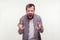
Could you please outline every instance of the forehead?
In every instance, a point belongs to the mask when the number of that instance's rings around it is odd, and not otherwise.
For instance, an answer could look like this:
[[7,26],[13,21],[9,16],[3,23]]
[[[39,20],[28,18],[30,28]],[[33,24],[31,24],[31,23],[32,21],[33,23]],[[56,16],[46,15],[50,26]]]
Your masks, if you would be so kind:
[[27,10],[34,9],[33,5],[32,7],[28,7]]

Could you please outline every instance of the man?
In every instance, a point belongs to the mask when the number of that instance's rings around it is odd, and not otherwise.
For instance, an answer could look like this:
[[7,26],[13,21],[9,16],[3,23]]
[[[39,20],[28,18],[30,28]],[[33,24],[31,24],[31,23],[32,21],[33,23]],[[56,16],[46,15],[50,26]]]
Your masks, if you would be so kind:
[[43,28],[42,23],[40,16],[36,15],[35,12],[35,5],[33,4],[28,4],[26,7],[26,15],[23,16],[20,20],[18,24],[19,31],[18,29],[19,34],[23,34],[23,40],[41,40],[41,35],[39,34],[43,32]]

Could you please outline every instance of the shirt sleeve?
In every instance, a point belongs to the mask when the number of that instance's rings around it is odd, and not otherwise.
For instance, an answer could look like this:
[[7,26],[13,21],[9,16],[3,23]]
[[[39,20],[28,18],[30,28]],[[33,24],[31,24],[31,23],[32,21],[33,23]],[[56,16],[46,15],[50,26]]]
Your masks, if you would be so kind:
[[40,25],[41,23],[41,30],[40,28],[39,32],[43,33],[44,29],[42,23],[41,17],[38,18]]
[[[23,30],[19,29],[18,28],[18,33],[21,34],[23,34]],[[19,22],[19,24],[22,24],[23,26],[23,22],[22,17]]]

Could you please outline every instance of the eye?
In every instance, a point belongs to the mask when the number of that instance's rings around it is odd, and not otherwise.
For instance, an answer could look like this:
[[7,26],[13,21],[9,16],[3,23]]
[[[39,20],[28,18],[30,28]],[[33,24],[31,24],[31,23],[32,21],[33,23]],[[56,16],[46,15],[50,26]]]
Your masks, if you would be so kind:
[[27,10],[27,12],[30,12],[30,10]]
[[30,11],[33,12],[33,10]]

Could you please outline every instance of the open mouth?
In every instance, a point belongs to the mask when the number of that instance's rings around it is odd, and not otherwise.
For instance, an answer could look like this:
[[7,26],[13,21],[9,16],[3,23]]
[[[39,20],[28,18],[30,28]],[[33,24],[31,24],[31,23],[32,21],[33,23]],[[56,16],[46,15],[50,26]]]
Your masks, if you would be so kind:
[[32,19],[33,17],[33,15],[32,14],[28,14],[28,19]]
[[32,17],[32,15],[29,15],[29,17]]

